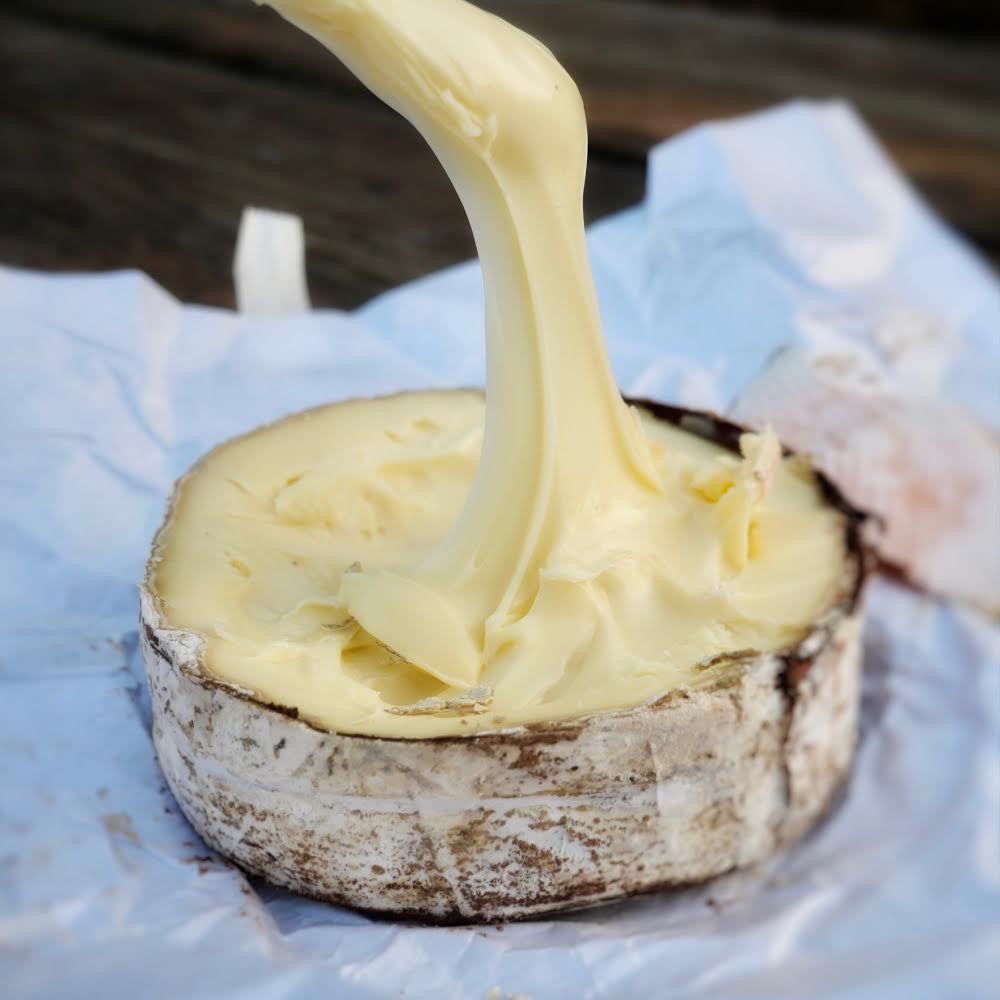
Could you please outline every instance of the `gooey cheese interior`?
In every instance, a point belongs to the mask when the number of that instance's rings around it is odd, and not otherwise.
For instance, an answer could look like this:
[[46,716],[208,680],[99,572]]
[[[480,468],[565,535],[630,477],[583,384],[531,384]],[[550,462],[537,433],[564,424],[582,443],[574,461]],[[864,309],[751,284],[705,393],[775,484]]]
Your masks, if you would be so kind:
[[486,301],[487,399],[471,392],[423,393],[344,404],[300,415],[232,443],[209,456],[184,482],[161,540],[154,584],[170,623],[203,634],[208,670],[330,729],[384,736],[438,736],[568,717],[635,704],[673,687],[705,683],[713,674],[704,664],[738,650],[772,650],[792,644],[834,600],[844,565],[842,518],[825,505],[808,469],[783,458],[773,434],[744,436],[741,458],[629,408],[618,395],[607,360],[585,246],[581,208],[587,145],[583,107],[574,83],[543,45],[505,22],[459,0],[274,0],[273,5],[335,52],[367,86],[415,124],[447,170],[470,217],[482,265]]

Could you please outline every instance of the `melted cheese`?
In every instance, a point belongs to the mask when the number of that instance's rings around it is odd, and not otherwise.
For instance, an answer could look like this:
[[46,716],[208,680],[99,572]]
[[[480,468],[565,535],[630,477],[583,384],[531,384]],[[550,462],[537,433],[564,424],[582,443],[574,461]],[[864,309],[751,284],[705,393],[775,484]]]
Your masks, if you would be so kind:
[[333,50],[366,85],[416,125],[447,170],[470,217],[483,269],[486,306],[487,406],[475,394],[420,394],[334,407],[268,428],[214,453],[184,485],[163,542],[156,585],[172,623],[204,634],[208,669],[332,729],[391,736],[444,735],[622,707],[707,676],[699,666],[727,652],[788,646],[831,602],[843,568],[842,526],[798,467],[782,461],[774,435],[746,437],[743,462],[701,440],[636,415],[619,397],[607,361],[584,242],[582,202],[587,140],[583,104],[571,79],[542,44],[501,20],[459,0],[273,0],[273,6]]
[[[204,661],[212,672],[325,728],[387,736],[435,736],[491,729],[634,705],[676,687],[700,685],[718,677],[701,666],[726,653],[783,648],[794,642],[833,602],[843,564],[841,518],[825,504],[805,463],[787,458],[769,469],[770,482],[758,502],[746,496],[761,486],[759,458],[767,439],[746,435],[748,461],[644,414],[641,421],[661,490],[659,503],[616,511],[597,535],[590,513],[563,526],[525,601],[490,627],[475,684],[451,683],[402,660],[351,617],[341,597],[342,583],[362,566],[373,575],[419,565],[444,542],[466,507],[480,463],[485,417],[483,397],[475,392],[413,393],[345,403],[301,414],[238,439],[210,454],[182,483],[161,542],[155,585],[169,622],[205,636]],[[439,618],[416,619],[398,607],[408,627],[434,637]]]

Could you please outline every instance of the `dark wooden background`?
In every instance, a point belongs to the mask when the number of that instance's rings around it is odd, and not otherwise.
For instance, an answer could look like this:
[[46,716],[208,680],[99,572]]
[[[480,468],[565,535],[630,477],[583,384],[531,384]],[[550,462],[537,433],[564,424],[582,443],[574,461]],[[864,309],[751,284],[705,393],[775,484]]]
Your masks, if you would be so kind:
[[[324,50],[251,0],[5,0],[0,12],[0,262],[47,269],[141,268],[185,300],[231,305],[231,258],[240,211],[246,203],[298,212],[306,221],[310,288],[315,305],[354,306],[389,286],[467,257],[474,251],[460,207],[440,169],[408,126],[364,92]],[[541,37],[577,78],[588,108],[592,145],[587,202],[590,219],[635,203],[643,196],[646,150],[659,140],[704,119],[735,114],[794,97],[844,97],[853,101],[928,200],[995,262],[1000,260],[1000,27],[996,3],[845,2],[807,4],[800,0],[717,0],[713,9],[648,0],[487,0],[483,3]]]

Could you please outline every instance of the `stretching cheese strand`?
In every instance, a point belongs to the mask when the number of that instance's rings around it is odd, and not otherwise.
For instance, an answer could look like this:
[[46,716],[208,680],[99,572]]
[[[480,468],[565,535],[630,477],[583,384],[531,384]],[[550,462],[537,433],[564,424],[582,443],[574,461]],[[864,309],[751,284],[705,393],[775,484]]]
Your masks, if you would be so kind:
[[[200,542],[215,550],[194,558],[215,589],[181,594],[179,543],[183,510],[179,508],[159,576],[174,610],[209,638],[208,661],[214,671],[333,728],[384,735],[438,735],[621,707],[673,686],[705,680],[697,665],[735,650],[777,648],[794,640],[831,601],[844,564],[839,519],[825,507],[809,473],[785,461],[772,434],[744,439],[744,462],[689,435],[638,418],[617,393],[606,354],[584,239],[582,200],[587,148],[586,119],[576,86],[544,45],[503,21],[459,0],[274,0],[271,5],[331,49],[371,90],[414,123],[444,165],[470,218],[482,267],[486,301],[487,385],[485,416],[475,395],[433,394],[354,404],[260,432],[209,459],[178,505],[204,491],[200,517],[226,516]],[[214,568],[227,565],[227,550],[248,570],[233,595]],[[242,495],[215,492],[205,479],[240,482]],[[282,546],[298,553],[293,574],[277,552]],[[231,507],[257,502],[238,526]],[[294,439],[299,460],[289,466],[284,449]]]

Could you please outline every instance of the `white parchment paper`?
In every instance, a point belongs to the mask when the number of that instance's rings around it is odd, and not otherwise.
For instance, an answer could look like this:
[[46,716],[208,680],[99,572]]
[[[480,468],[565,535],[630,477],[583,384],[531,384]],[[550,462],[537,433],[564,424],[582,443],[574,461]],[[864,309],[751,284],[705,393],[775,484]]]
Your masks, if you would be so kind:
[[[370,920],[252,882],[205,847],[177,811],[153,758],[145,684],[136,639],[136,585],[171,483],[206,448],[268,419],[332,399],[422,386],[475,384],[484,378],[479,269],[471,263],[393,291],[352,314],[316,312],[261,319],[179,304],[144,275],[54,276],[0,268],[0,992],[5,997],[410,998],[759,997],[995,997],[1000,968],[1000,632],[981,612],[881,580],[870,589],[862,740],[853,781],[831,819],[806,843],[762,869],[678,895],[656,896],[558,919],[498,927],[431,929]],[[653,151],[646,202],[591,229],[590,246],[614,369],[627,392],[725,411],[752,401],[753,419],[769,419],[766,370],[785,350],[858,359],[844,390],[955,408],[983,434],[987,471],[1000,422],[1000,293],[995,276],[914,197],[849,108],[796,104],[734,122],[695,129]],[[986,560],[999,541],[988,522],[961,551]]]

